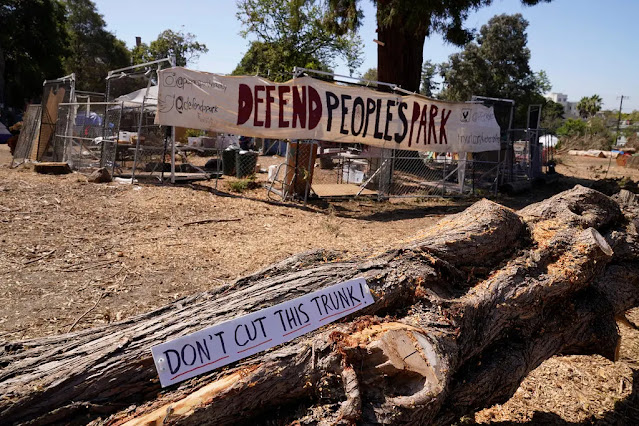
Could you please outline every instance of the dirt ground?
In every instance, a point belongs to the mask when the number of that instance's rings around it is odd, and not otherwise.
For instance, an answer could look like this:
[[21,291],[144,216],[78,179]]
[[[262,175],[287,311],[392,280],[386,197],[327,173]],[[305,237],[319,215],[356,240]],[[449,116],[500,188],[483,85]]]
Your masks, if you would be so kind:
[[[458,201],[439,199],[380,203],[372,200],[315,203],[306,207],[296,204],[271,203],[261,187],[236,196],[222,182],[218,193],[213,190],[214,182],[185,186],[90,184],[83,175],[48,176],[35,174],[29,167],[9,168],[10,157],[6,145],[0,145],[0,338],[0,343],[78,330],[115,321],[156,308],[181,297],[213,287],[298,252],[319,248],[342,250],[352,257],[399,244],[421,229],[431,226],[442,216],[462,210],[475,200]],[[616,364],[596,356],[566,357],[549,359],[528,376],[509,402],[478,412],[474,419],[462,419],[463,423],[591,424],[620,424],[639,423],[639,335],[636,329],[622,324],[621,358]],[[584,180],[604,178],[599,171],[609,160],[560,157],[558,172]],[[502,197],[496,200],[516,209],[572,186],[576,180],[565,179],[551,186],[514,198]],[[609,177],[621,177],[626,171],[613,162]],[[639,309],[629,313],[630,323],[639,324]]]

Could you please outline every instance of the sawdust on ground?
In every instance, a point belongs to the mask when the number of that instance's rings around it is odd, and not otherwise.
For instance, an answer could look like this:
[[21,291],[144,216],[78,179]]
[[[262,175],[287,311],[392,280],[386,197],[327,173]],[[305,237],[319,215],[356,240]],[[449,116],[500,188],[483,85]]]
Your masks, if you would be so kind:
[[[116,321],[160,306],[187,295],[208,289],[298,252],[318,248],[343,250],[346,256],[360,255],[381,247],[388,247],[435,223],[441,216],[459,211],[470,203],[445,200],[387,203],[364,200],[317,204],[306,208],[269,202],[260,188],[240,196],[214,195],[212,182],[192,186],[136,186],[117,184],[90,184],[83,175],[50,176],[36,175],[29,167],[7,168],[10,158],[5,144],[0,146],[0,329],[0,342],[63,333],[72,326],[77,330]],[[622,336],[621,358],[614,363],[597,356],[556,357],[545,362],[530,374],[508,402],[485,409],[462,423],[589,424],[639,424],[639,330],[626,324],[639,324],[639,309],[628,314],[629,323],[620,325]],[[558,166],[559,173],[591,180],[607,160],[581,158],[563,160]],[[624,176],[625,170],[618,170],[613,159],[612,177]],[[190,223],[207,220],[224,220],[220,222]],[[530,195],[526,202],[536,201]]]

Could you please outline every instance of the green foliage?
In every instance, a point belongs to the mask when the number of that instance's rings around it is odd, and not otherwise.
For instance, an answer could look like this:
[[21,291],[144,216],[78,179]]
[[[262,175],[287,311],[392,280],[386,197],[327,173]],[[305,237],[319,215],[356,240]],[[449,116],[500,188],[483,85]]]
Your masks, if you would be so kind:
[[373,81],[378,81],[377,70],[376,68],[371,68],[367,70],[362,76],[363,79]]
[[436,76],[438,70],[438,66],[431,61],[427,60],[422,64],[421,78],[420,93],[425,96],[430,97],[434,97],[434,92],[438,85],[434,80],[435,74]]
[[589,97],[584,97],[577,103],[577,108],[581,117],[585,119],[595,116],[596,113],[601,110],[602,102],[602,98],[596,94]]
[[186,66],[197,61],[202,53],[207,53],[208,49],[205,44],[197,42],[196,36],[190,33],[185,33],[181,30],[178,32],[168,29],[158,35],[157,39],[153,41],[148,45],[144,43],[134,48],[131,53],[134,64],[139,64],[172,56],[176,57],[176,66]]
[[35,100],[42,95],[42,81],[57,78],[64,76],[64,71],[62,59],[67,52],[68,38],[64,6],[57,0],[5,0],[0,5],[0,104],[4,103],[6,107],[22,108],[26,101]]
[[333,66],[334,57],[342,57],[346,62],[351,73],[361,65],[361,40],[349,27],[356,25],[361,14],[346,1],[328,1],[328,4],[318,0],[239,0],[237,16],[245,28],[240,34],[245,37],[253,36],[258,40],[251,42],[249,49],[232,74],[263,74],[276,81],[285,81],[291,78],[294,66],[326,70]]
[[95,3],[90,0],[66,0],[67,29],[70,35],[70,45],[71,51],[64,61],[66,73],[76,73],[76,89],[83,90],[105,92],[105,78],[109,70],[124,67],[130,65],[130,53],[124,42],[116,38],[114,34],[106,30],[106,24],[102,16],[97,12]]
[[541,127],[548,130],[551,133],[555,134],[562,125],[564,120],[564,108],[562,105],[551,100],[546,100],[546,101],[542,108],[542,112]]
[[477,41],[467,44],[462,52],[451,55],[448,62],[442,65],[441,74],[445,81],[445,88],[442,94],[446,99],[457,100],[461,101],[470,99],[472,95],[478,95],[519,100],[529,92],[541,93],[545,85],[531,70],[529,65],[530,57],[530,51],[527,46],[527,37],[526,30],[528,23],[520,13],[513,15],[499,15],[490,19],[488,23],[481,28]]
[[240,179],[229,181],[228,184],[231,191],[234,192],[241,193],[251,189],[259,188],[260,184],[256,180],[255,174],[244,179]]
[[205,132],[203,130],[197,129],[187,128],[185,132],[185,136],[188,137],[196,137],[203,136]]
[[557,130],[557,135],[562,136],[585,136],[587,129],[587,124],[582,120],[578,119],[574,119],[568,118]]
[[514,15],[499,15],[491,18],[487,24],[481,27],[477,40],[466,45],[462,52],[451,55],[448,62],[441,65],[440,74],[444,80],[445,86],[439,96],[445,99],[461,101],[469,100],[475,95],[516,100],[515,126],[525,127],[528,104],[545,104],[542,94],[551,88],[546,74],[542,71],[535,73],[530,69],[530,51],[527,46],[527,37],[526,30],[528,23],[520,13]]
[[[392,51],[385,55],[378,55],[378,68],[380,80],[396,83],[408,90],[418,90],[420,86],[420,69],[425,38],[435,33],[441,34],[446,42],[461,46],[469,42],[473,38],[474,30],[464,26],[465,22],[470,12],[491,4],[493,0],[442,0],[438,1],[426,0],[376,0],[378,35],[383,38],[382,42],[390,42],[387,38],[394,38]],[[330,16],[334,18],[341,17],[350,29],[355,30],[360,22],[359,18],[362,13],[357,10],[358,0],[328,0],[329,6],[335,11]],[[522,4],[530,6],[552,0],[521,0]]]

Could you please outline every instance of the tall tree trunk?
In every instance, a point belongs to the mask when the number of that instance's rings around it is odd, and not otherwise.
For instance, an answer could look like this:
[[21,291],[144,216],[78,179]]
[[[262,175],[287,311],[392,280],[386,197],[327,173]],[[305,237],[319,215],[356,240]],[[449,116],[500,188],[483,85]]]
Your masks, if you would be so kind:
[[[636,208],[627,221],[616,202],[596,191],[577,187],[515,213],[486,199],[418,234],[400,248],[345,262],[340,253],[314,252],[295,256],[217,290],[184,299],[156,311],[109,326],[81,332],[5,345],[0,352],[0,422],[77,423],[116,412],[98,424],[225,424],[299,421],[303,424],[330,423],[376,423],[447,424],[464,415],[509,398],[527,373],[555,354],[597,353],[614,359],[618,338],[614,315],[639,303],[639,240],[636,227]],[[260,309],[353,277],[365,277],[376,301],[357,314],[275,348],[161,391],[149,347],[240,315]]]
[[384,26],[380,24],[380,17],[378,17],[378,40],[384,45],[378,44],[378,64],[377,68],[379,81],[396,84],[406,90],[413,92],[419,92],[421,77],[421,71],[423,59],[423,50],[425,38],[425,33],[415,33],[404,29],[399,19],[392,26]]

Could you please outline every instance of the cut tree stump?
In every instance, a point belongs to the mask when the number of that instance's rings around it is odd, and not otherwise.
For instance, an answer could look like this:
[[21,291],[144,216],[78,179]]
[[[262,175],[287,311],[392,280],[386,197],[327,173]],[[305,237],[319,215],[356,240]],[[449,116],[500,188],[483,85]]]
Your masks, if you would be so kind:
[[[319,250],[297,255],[209,292],[194,295],[154,311],[107,326],[69,334],[6,344],[0,355],[0,423],[29,423],[155,424],[219,424],[258,423],[342,424],[363,423],[450,424],[460,417],[509,399],[529,372],[551,356],[566,354],[600,354],[614,360],[619,339],[614,316],[639,304],[639,241],[636,224],[636,206],[624,205],[625,216],[617,202],[596,191],[579,186],[516,212],[485,199],[421,232],[397,249],[371,254],[363,259],[343,260],[344,254]],[[355,277],[365,277],[376,303],[342,320],[267,351],[161,390],[150,351],[151,346]]]

